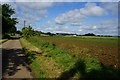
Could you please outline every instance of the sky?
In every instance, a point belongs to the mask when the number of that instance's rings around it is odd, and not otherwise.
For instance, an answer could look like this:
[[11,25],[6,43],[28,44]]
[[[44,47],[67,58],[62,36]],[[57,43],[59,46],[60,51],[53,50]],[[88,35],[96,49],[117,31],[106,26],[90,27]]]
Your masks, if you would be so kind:
[[3,1],[1,2],[5,3],[9,3],[11,6],[11,8],[14,8],[16,13],[11,17],[13,17],[17,18],[19,22],[16,26],[18,30],[21,30],[24,26],[24,19],[26,22],[26,26],[30,26],[29,25],[35,30],[41,31],[43,32],[62,33],[71,33],[80,34],[93,33],[99,35],[118,35],[118,0],[108,0],[111,2],[105,2],[102,0],[97,1],[93,0],[93,2],[90,2],[86,0],[84,0],[76,2],[71,0],[71,2],[64,1],[58,2],[55,1],[55,0],[51,2],[45,1],[47,2],[41,2],[37,0],[36,2],[31,0],[27,1],[15,0],[9,0],[5,2]]

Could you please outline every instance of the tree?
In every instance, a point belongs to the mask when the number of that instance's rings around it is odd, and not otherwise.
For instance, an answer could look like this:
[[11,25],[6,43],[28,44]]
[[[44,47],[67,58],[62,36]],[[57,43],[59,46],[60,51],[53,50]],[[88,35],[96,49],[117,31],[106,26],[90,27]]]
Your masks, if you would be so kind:
[[34,35],[37,36],[39,36],[43,33],[40,31],[34,31]]
[[2,7],[2,32],[3,34],[8,33],[15,33],[16,31],[16,26],[15,28],[16,23],[19,23],[15,20],[17,20],[17,18],[13,18],[11,17],[14,13],[15,15],[15,10],[9,7],[11,6],[8,4],[3,4]]
[[27,27],[22,28],[22,33],[23,35],[22,36],[26,38],[30,38],[29,37],[34,35],[35,33],[35,32],[32,28],[31,26]]
[[95,34],[91,33],[87,33],[89,34],[85,34],[84,36],[95,36]]
[[15,32],[18,33],[16,34],[22,35],[22,32],[19,30]]
[[49,32],[45,33],[50,36],[53,36],[53,34]]

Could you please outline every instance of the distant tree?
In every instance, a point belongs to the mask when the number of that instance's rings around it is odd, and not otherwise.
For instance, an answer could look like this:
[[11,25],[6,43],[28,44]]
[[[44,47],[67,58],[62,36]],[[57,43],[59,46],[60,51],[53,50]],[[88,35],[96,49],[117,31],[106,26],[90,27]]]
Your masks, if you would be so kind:
[[34,31],[34,35],[37,36],[39,36],[43,33],[40,31]]
[[89,34],[85,34],[84,36],[95,36],[95,34],[91,33],[87,33]]
[[17,20],[17,18],[13,18],[11,17],[14,13],[15,15],[15,10],[9,7],[11,6],[8,4],[3,4],[2,6],[0,5],[2,8],[2,15],[1,14],[0,16],[2,16],[2,31],[3,34],[8,33],[15,33],[16,31],[16,26],[15,28],[16,23],[19,23],[15,20]]
[[17,32],[16,30],[16,33],[22,35],[22,32],[18,30]]
[[45,33],[50,36],[53,36],[53,34],[49,32]]

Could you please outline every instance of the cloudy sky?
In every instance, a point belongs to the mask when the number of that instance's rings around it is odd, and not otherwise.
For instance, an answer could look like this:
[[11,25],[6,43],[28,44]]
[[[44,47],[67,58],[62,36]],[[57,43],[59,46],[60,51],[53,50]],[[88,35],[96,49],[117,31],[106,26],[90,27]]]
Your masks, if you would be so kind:
[[24,26],[24,19],[26,22],[26,26],[32,26],[33,28],[34,29],[39,31],[56,33],[60,32],[61,33],[74,33],[81,34],[90,33],[94,33],[98,35],[118,35],[118,3],[116,2],[105,2],[101,0],[100,1],[102,2],[32,2],[28,1],[26,2],[22,2],[13,0],[12,2],[9,2],[11,0],[8,0],[8,1],[12,8],[14,8],[16,12],[12,17],[17,17],[19,22],[17,25],[16,24],[18,30],[21,30]]

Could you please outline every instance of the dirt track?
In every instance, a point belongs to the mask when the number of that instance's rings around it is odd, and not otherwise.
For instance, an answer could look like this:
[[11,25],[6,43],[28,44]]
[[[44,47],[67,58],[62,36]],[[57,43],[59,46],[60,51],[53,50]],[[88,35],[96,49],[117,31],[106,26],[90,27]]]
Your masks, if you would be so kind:
[[[2,64],[3,62],[2,67],[2,74],[3,78],[33,78],[32,74],[31,76],[31,71],[26,62],[25,61],[25,55],[23,53],[22,47],[19,41],[19,39],[13,39],[9,40],[6,42],[2,44]],[[0,47],[1,49],[1,44]]]

